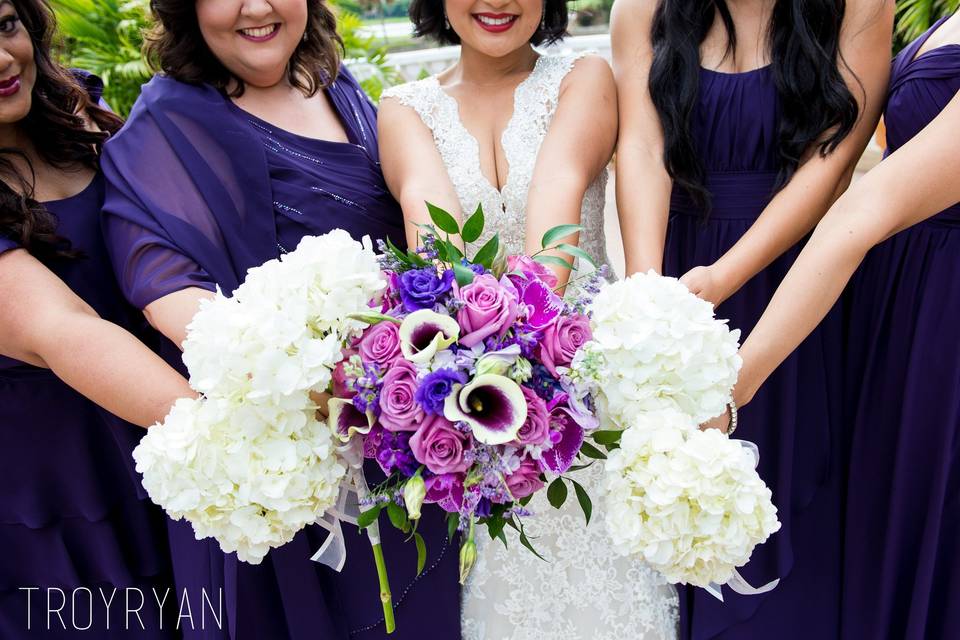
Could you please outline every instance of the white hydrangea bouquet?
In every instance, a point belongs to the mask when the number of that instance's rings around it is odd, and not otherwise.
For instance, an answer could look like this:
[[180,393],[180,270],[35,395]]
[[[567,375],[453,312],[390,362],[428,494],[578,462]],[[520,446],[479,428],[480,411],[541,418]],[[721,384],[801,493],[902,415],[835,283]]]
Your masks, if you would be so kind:
[[218,291],[215,297],[204,302],[188,328],[183,357],[190,373],[190,385],[202,396],[178,401],[163,422],[150,429],[133,454],[149,496],[175,519],[185,518],[192,524],[197,539],[214,537],[225,553],[236,552],[242,561],[258,565],[270,549],[287,543],[304,527],[319,520],[338,500],[341,485],[351,468],[326,422],[316,419],[317,404],[310,394],[328,389],[345,343],[360,334],[367,324],[357,319],[386,286],[368,239],[361,245],[340,229],[321,236],[304,238],[294,251],[251,270],[231,298]]
[[756,452],[754,446],[734,440],[716,430],[700,431],[699,424],[726,411],[741,363],[738,353],[739,331],[714,318],[713,306],[690,293],[680,281],[650,272],[605,285],[590,306],[593,338],[581,348],[572,365],[572,376],[593,384],[599,414],[608,430],[598,436],[610,449],[605,469],[606,526],[616,548],[625,555],[638,555],[672,582],[704,587],[721,598],[718,585],[727,584],[740,593],[755,593],[774,588],[776,582],[754,590],[735,571],[750,559],[753,549],[780,528],[770,491],[756,473]]

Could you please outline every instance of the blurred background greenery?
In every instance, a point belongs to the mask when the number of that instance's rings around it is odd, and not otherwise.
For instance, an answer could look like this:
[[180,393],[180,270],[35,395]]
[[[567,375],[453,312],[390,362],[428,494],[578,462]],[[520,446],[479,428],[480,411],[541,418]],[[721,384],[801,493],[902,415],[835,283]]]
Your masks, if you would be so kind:
[[[126,115],[150,74],[141,56],[142,34],[148,24],[149,0],[53,0],[62,35],[60,51],[64,65],[86,69],[100,76],[105,82],[105,99],[120,115]],[[430,43],[414,39],[405,26],[409,0],[333,0],[338,17],[338,28],[344,41],[346,54],[367,92],[376,101],[384,88],[400,81],[399,75],[388,63],[387,56],[390,52],[435,46]],[[960,0],[900,0],[897,4],[895,50],[917,37],[939,18],[960,9]],[[595,33],[606,31],[613,0],[574,0],[570,5],[572,17],[571,30],[575,33]]]

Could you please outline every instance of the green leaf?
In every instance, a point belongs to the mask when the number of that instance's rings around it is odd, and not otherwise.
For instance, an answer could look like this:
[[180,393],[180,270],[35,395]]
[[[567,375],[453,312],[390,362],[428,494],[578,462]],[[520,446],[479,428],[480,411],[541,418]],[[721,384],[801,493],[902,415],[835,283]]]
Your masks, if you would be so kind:
[[392,501],[386,504],[387,513],[390,521],[396,529],[406,532],[409,526],[409,520],[406,512],[404,508]]
[[384,505],[377,505],[370,509],[361,513],[357,520],[358,528],[362,529],[368,527],[376,521],[381,511],[384,507]]
[[567,497],[568,491],[563,479],[558,477],[548,486],[547,495],[548,501],[550,505],[557,509],[561,508]]
[[568,470],[568,472],[573,472],[582,470],[591,467],[596,461],[594,460],[590,462],[583,464],[571,466]]
[[488,531],[492,539],[497,539],[502,533],[506,524],[505,520],[501,517],[496,518],[490,518],[487,522]]
[[388,249],[394,256],[398,260],[402,263],[407,264],[411,264],[410,258],[405,252],[400,250],[392,241],[388,236],[386,239],[386,245]]
[[413,536],[417,551],[417,576],[419,576],[423,571],[425,567],[427,556],[426,544],[422,536],[414,531]]
[[592,435],[593,440],[600,445],[607,445],[619,442],[622,436],[623,432],[622,430],[600,430],[594,432]]
[[557,246],[558,249],[574,257],[577,257],[595,267],[597,267],[595,260],[589,253],[578,247],[563,243]]
[[442,262],[447,263],[452,262],[448,255],[447,248],[444,241],[438,240],[435,244],[435,249],[437,253],[437,259]]
[[463,254],[458,247],[451,242],[446,240],[439,242],[438,245],[442,244],[446,247],[447,262],[454,263],[460,262],[463,257]]
[[588,526],[591,519],[593,506],[591,498],[583,486],[579,483],[573,480],[570,480],[574,487],[577,499],[584,514],[586,523]]
[[557,256],[540,254],[534,257],[533,260],[540,263],[544,264],[557,266],[562,268],[571,269],[573,268],[572,263]]
[[457,531],[459,522],[459,515],[456,513],[449,513],[447,516],[448,541],[451,540]]
[[412,251],[408,251],[408,257],[413,266],[418,267],[426,267],[431,264],[419,255]]
[[546,558],[539,553],[533,546],[529,539],[524,532],[521,526],[521,530],[519,539],[521,544],[529,550],[536,556],[543,561],[547,562]]
[[476,211],[468,218],[463,227],[461,235],[464,242],[471,243],[476,241],[481,235],[485,225],[485,221],[482,204],[478,204]]
[[349,314],[347,318],[359,320],[370,325],[375,325],[381,322],[391,322],[397,324],[402,324],[401,320],[392,316],[370,310],[372,311]]
[[473,263],[480,264],[486,268],[490,269],[499,249],[499,235],[494,235],[488,242],[484,244],[474,257]]
[[458,263],[453,263],[453,269],[456,280],[459,286],[463,287],[473,282],[475,275],[471,269]]
[[438,228],[446,233],[450,234],[459,235],[460,231],[459,225],[454,217],[446,211],[428,202],[426,203],[431,219]]
[[585,441],[581,444],[580,452],[587,457],[601,460],[606,459],[606,455],[598,449],[589,443]]
[[533,495],[531,494],[519,500],[519,504],[522,506],[526,506],[532,499]]
[[542,239],[541,246],[545,249],[551,246],[557,241],[561,239],[583,230],[582,225],[576,224],[562,224],[554,227],[548,230],[544,235]]

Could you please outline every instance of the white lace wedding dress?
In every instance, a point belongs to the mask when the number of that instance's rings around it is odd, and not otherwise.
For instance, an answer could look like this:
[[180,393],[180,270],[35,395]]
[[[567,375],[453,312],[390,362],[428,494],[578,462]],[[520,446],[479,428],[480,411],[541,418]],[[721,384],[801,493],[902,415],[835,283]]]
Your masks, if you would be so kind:
[[[608,545],[600,500],[594,500],[594,515],[588,527],[572,493],[561,510],[552,509],[542,491],[528,505],[535,515],[525,520],[526,530],[547,563],[523,548],[513,530],[507,527],[508,549],[478,528],[478,560],[462,592],[462,631],[464,640],[674,640],[677,636],[677,597],[674,588],[641,562],[616,556]],[[482,203],[487,223],[482,241],[497,232],[508,253],[523,253],[527,194],[539,150],[556,109],[561,82],[576,62],[578,55],[540,56],[532,73],[515,89],[514,112],[500,139],[509,167],[506,185],[500,191],[481,174],[478,143],[461,122],[457,101],[442,90],[435,76],[393,88],[382,94],[414,109],[431,131],[465,213]],[[605,171],[586,191],[582,208],[580,247],[606,264],[603,216],[607,176]],[[597,498],[601,464],[572,474]]]

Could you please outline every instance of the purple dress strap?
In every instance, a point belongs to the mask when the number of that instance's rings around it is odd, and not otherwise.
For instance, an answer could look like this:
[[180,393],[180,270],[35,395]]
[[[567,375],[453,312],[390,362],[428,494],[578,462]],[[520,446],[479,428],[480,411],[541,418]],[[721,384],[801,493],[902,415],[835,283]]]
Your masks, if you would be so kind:
[[11,239],[6,237],[7,236],[0,235],[0,254],[4,253],[11,250],[20,247],[17,243]]

